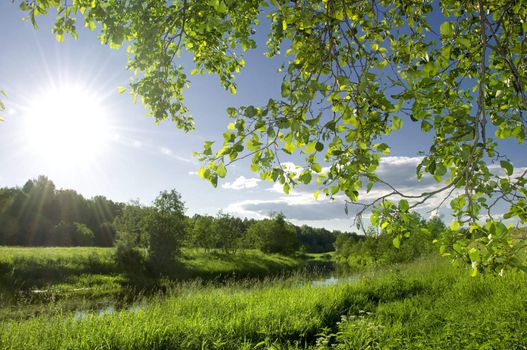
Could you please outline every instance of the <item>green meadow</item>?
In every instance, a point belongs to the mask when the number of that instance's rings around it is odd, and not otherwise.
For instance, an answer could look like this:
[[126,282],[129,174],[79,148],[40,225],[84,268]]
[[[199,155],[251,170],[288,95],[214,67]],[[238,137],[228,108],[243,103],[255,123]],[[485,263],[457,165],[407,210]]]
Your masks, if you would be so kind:
[[[5,319],[0,326],[0,347],[4,349],[210,349],[327,349],[527,349],[527,278],[523,272],[508,272],[502,276],[486,275],[471,277],[466,269],[453,267],[445,258],[430,256],[410,263],[369,269],[339,278],[327,279],[304,271],[282,276],[232,279],[218,283],[213,280],[197,279],[168,283],[164,292],[146,295],[125,306],[104,305],[99,308],[83,309],[79,302],[76,309],[61,309],[60,303],[35,316]],[[79,253],[73,265],[80,269],[88,259]],[[200,266],[199,257],[187,251],[186,258]],[[102,262],[107,250],[97,250]],[[266,257],[276,263],[285,257]],[[49,249],[50,257],[58,258],[59,254]]]
[[305,268],[314,271],[328,264],[331,254],[304,254],[292,257],[275,254],[265,254],[257,250],[242,250],[234,254],[226,254],[219,250],[206,251],[198,248],[183,248],[173,275],[170,279],[154,277],[146,271],[125,272],[115,259],[113,248],[88,247],[0,247],[0,320],[32,316],[37,314],[84,308],[93,309],[102,304],[129,304],[146,295],[164,294],[176,283],[183,281],[209,281],[220,285],[226,281],[253,278],[263,279],[267,276],[288,275]]

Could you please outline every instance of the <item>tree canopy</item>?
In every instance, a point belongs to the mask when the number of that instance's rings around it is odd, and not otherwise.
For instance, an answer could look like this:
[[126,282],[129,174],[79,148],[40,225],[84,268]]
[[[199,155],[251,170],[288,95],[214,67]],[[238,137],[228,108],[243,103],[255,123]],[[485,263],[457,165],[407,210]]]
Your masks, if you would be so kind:
[[[245,66],[244,53],[256,47],[255,32],[266,32],[267,57],[284,55],[286,60],[281,69],[281,98],[269,98],[266,105],[233,107],[226,111],[232,119],[225,132],[223,145],[213,151],[213,142],[206,142],[198,156],[205,164],[198,173],[215,185],[227,172],[226,166],[238,159],[251,157],[251,169],[265,179],[281,183],[287,193],[295,184],[317,182],[327,196],[345,195],[349,204],[359,205],[358,216],[372,209],[371,222],[393,236],[394,245],[411,233],[409,227],[416,224],[410,212],[434,197],[441,196],[441,205],[449,202],[455,217],[452,228],[460,231],[453,243],[440,247],[444,253],[469,259],[475,272],[488,268],[498,271],[505,266],[519,265],[515,252],[519,248],[492,209],[502,202],[507,206],[504,218],[523,223],[527,220],[526,172],[517,170],[500,148],[500,138],[522,145],[526,138],[527,82],[527,3],[513,0],[447,0],[443,1],[407,0],[176,0],[172,1],[98,0],[30,0],[19,4],[36,27],[36,17],[53,8],[59,9],[53,32],[61,42],[68,33],[75,37],[79,19],[91,30],[100,29],[100,42],[114,48],[125,45],[129,55],[128,67],[134,74],[129,89],[134,98],[139,96],[155,120],[171,119],[183,130],[190,131],[194,126],[183,100],[183,91],[190,83],[186,72],[216,74],[225,89],[236,93],[235,74]],[[438,181],[437,189],[416,195],[405,193],[389,184],[376,173],[382,156],[390,153],[389,135],[399,130],[407,123],[414,123],[422,132],[430,134],[431,144],[416,169],[418,179],[429,175]],[[302,161],[296,169],[284,167],[279,159],[291,154],[299,155]],[[359,193],[381,187],[385,192],[370,202],[362,202]],[[183,67],[178,59],[184,50],[193,56],[194,67]]]

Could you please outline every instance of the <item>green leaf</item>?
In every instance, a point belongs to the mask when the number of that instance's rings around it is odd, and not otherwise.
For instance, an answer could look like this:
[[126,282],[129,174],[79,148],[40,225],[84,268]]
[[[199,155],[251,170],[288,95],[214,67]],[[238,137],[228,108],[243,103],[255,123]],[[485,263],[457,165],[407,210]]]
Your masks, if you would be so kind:
[[281,93],[282,97],[286,98],[290,96],[291,92],[290,85],[291,87],[291,83],[290,82],[284,81],[281,85]]
[[248,106],[245,110],[245,116],[248,118],[252,118],[255,114],[256,116],[256,111],[255,107],[251,105],[252,106]]
[[422,121],[421,126],[421,130],[425,132],[429,132],[432,128],[432,124],[430,124],[430,123],[426,121]]
[[295,151],[296,147],[291,142],[287,142],[284,146],[284,151],[285,151],[290,154],[291,154]]
[[125,92],[127,90],[126,87],[122,86],[118,86],[118,93],[121,94]]
[[317,173],[319,173],[323,170],[322,169],[321,165],[317,163],[313,163],[311,166],[311,169]]
[[402,128],[402,119],[399,117],[393,117],[392,120],[392,130],[398,130]]
[[198,176],[202,178],[206,178],[205,175],[206,169],[205,167],[201,167],[198,171]]
[[209,180],[213,186],[213,187],[217,187],[218,179],[219,178],[215,175],[211,175],[213,176],[210,176]]
[[451,200],[450,204],[452,209],[456,211],[459,211],[463,209],[466,204],[466,202],[465,195],[463,194]]
[[311,172],[309,171],[304,171],[299,177],[299,181],[305,184],[309,184],[311,182],[312,178]]
[[224,178],[226,176],[227,170],[224,164],[222,163],[217,167],[216,172],[217,173],[219,177]]
[[228,115],[232,117],[235,115],[237,110],[235,109],[237,108],[232,107],[228,107],[227,110]]
[[454,27],[452,23],[450,22],[443,22],[440,26],[440,31],[441,35],[447,36],[451,36],[453,33]]
[[447,170],[445,166],[441,163],[437,163],[436,168],[434,174],[434,175],[439,176],[444,176],[446,174]]
[[308,143],[305,148],[304,152],[307,153],[314,153],[316,149],[316,143],[312,142],[310,143]]
[[505,170],[508,176],[511,176],[513,173],[513,166],[510,162],[503,160],[500,162],[501,167]]
[[340,8],[335,11],[335,18],[340,21],[342,21],[344,18],[344,12],[342,8]]
[[392,242],[395,248],[399,249],[400,247],[400,239],[397,235],[395,238],[394,237]]
[[472,262],[473,261],[479,261],[481,257],[479,251],[475,248],[474,247],[469,250],[469,256]]

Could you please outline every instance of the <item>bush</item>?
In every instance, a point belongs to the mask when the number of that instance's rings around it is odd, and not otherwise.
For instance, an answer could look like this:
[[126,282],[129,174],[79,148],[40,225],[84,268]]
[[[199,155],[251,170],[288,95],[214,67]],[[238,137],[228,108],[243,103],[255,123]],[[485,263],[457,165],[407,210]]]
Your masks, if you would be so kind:
[[127,272],[144,272],[145,264],[145,258],[140,248],[135,245],[133,240],[127,239],[121,234],[115,245],[115,253],[114,257],[119,268]]

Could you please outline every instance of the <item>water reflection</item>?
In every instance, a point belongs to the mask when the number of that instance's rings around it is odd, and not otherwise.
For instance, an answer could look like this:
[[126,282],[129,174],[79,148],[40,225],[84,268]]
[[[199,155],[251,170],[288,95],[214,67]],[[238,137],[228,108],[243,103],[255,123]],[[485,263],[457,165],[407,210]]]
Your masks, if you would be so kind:
[[311,285],[314,287],[327,287],[335,285],[338,283],[350,283],[358,281],[358,276],[330,276],[328,277],[323,279],[311,281]]
[[137,303],[127,306],[129,307],[124,307],[120,308],[114,304],[107,305],[96,310],[77,310],[74,312],[73,319],[77,321],[88,318],[91,316],[95,316],[100,317],[108,314],[112,314],[116,312],[124,310],[131,313],[137,313],[145,307],[145,303]]

